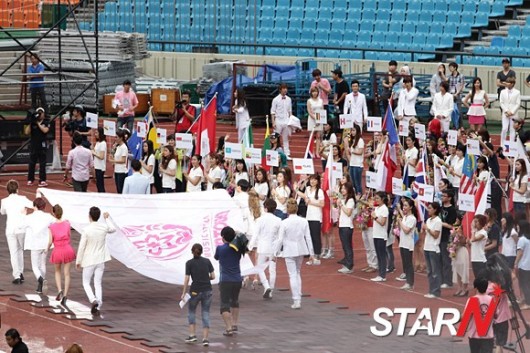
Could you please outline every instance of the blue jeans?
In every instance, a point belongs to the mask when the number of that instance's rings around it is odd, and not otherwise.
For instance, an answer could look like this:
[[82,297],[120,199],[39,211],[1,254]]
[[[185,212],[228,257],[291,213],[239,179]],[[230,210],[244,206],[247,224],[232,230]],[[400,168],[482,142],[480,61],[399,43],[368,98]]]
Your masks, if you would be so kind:
[[526,204],[522,202],[513,202],[514,208],[514,212],[520,212],[525,213],[526,211]]
[[350,166],[349,169],[349,173],[352,180],[356,195],[357,194],[362,194],[362,172],[363,168],[359,167],[354,167]]
[[424,251],[424,253],[427,269],[427,273],[429,285],[429,293],[439,297],[441,294],[441,254],[433,251]]
[[202,318],[203,328],[210,328],[210,320],[209,315],[210,311],[210,307],[212,300],[212,291],[199,292],[195,294],[190,293],[191,297],[189,300],[188,317],[188,321],[190,325],[195,325],[196,321],[195,315],[196,309],[199,303],[201,304],[201,312]]
[[354,261],[353,254],[352,243],[353,229],[348,227],[339,227],[339,235],[342,246],[344,253],[344,266],[351,270],[353,267],[353,259]]

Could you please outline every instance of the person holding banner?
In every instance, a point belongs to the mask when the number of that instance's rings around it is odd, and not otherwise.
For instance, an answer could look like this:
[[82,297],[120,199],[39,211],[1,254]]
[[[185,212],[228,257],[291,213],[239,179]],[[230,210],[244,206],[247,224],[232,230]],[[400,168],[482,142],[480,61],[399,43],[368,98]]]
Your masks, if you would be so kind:
[[522,212],[526,213],[526,207],[527,199],[526,194],[528,189],[527,185],[528,181],[528,175],[525,160],[521,158],[515,161],[515,177],[510,178],[509,188],[513,191],[513,212]]
[[310,90],[310,97],[307,101],[308,121],[308,131],[313,132],[314,134],[315,144],[316,158],[320,158],[319,152],[320,150],[320,132],[324,129],[320,121],[320,113],[324,108],[323,100],[319,96],[319,89],[313,86]]
[[159,167],[159,171],[162,178],[162,185],[163,193],[171,193],[175,192],[176,184],[175,176],[176,174],[177,163],[173,146],[169,145],[163,146],[162,157]]
[[270,189],[267,172],[262,168],[259,168],[255,173],[255,180],[254,189],[257,193],[259,197],[261,205],[263,206],[264,205],[264,201],[270,196]]
[[424,252],[427,269],[427,273],[429,285],[429,293],[423,296],[426,298],[431,299],[441,297],[441,263],[440,244],[442,228],[442,221],[439,216],[441,208],[440,204],[433,202],[427,208],[429,217],[422,226],[422,231],[425,237],[424,246]]
[[418,162],[419,156],[419,146],[417,141],[412,134],[408,134],[410,135],[406,137],[405,142],[406,148],[405,152],[402,156],[403,173],[408,175],[407,185],[410,187],[414,181],[416,176],[416,166]]
[[338,262],[344,266],[338,270],[339,273],[348,274],[353,273],[354,257],[352,246],[353,228],[353,219],[356,215],[355,194],[352,183],[346,183],[341,186],[340,189],[341,198],[337,198],[337,206],[339,210],[339,236],[342,246],[344,254],[344,258]]
[[454,192],[457,197],[460,187],[460,180],[461,180],[464,161],[464,156],[466,152],[466,146],[459,143],[456,147],[455,158],[452,158],[450,166],[448,170],[448,176],[450,181],[453,186]]
[[99,127],[95,131],[95,137],[96,143],[92,150],[92,154],[94,158],[93,165],[94,163],[95,178],[97,190],[99,192],[105,192],[104,175],[106,169],[107,149],[107,145],[103,127]]
[[202,191],[201,184],[203,177],[204,173],[202,169],[201,164],[202,157],[196,154],[192,156],[191,161],[191,167],[188,173],[184,171],[183,176],[187,182],[186,184],[187,192],[193,192]]
[[337,143],[337,136],[332,131],[331,125],[329,121],[323,125],[323,131],[322,140],[319,151],[320,156],[323,169],[325,170],[328,157],[328,155],[331,151],[332,146]]
[[389,210],[387,206],[388,199],[386,193],[381,190],[374,195],[374,209],[372,212],[371,217],[373,220],[373,233],[374,245],[377,257],[379,275],[371,279],[371,281],[378,282],[382,282],[386,281],[387,265],[387,254],[386,243],[388,239],[388,224]]
[[349,174],[353,182],[354,190],[356,195],[362,195],[363,192],[362,187],[362,173],[364,165],[365,144],[361,132],[361,127],[354,123],[353,129],[350,130],[350,135],[344,139],[344,148],[345,156],[349,161]]
[[243,88],[237,88],[234,92],[234,101],[235,103],[231,111],[235,114],[236,127],[238,132],[238,143],[243,143],[244,137],[248,129],[251,124],[251,121]]
[[128,172],[127,162],[128,154],[128,149],[126,144],[125,133],[123,129],[119,129],[116,133],[116,140],[115,142],[116,146],[115,151],[113,151],[113,155],[110,155],[108,159],[110,163],[114,164],[114,173],[116,189],[117,193],[120,194],[122,193],[124,182]]
[[464,106],[469,108],[467,115],[469,120],[470,128],[474,131],[479,131],[485,123],[486,119],[486,114],[485,107],[489,107],[489,100],[486,91],[482,87],[482,82],[480,78],[476,77],[473,82],[472,90],[466,96],[463,101]]
[[288,186],[286,178],[285,172],[279,171],[276,178],[277,186],[271,191],[271,195],[274,199],[277,205],[276,210],[282,213],[282,219],[286,219],[286,211],[287,201],[291,195],[292,191],[290,187]]

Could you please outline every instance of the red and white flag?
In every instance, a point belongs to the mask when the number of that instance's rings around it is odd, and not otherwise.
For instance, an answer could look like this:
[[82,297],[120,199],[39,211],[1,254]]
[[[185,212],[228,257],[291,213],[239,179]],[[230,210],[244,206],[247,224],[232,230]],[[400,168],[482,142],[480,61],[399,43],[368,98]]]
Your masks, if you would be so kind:
[[196,153],[204,157],[215,150],[216,123],[217,103],[217,93],[205,107],[202,111],[198,121],[192,131],[197,134]]
[[324,193],[325,204],[323,209],[322,232],[327,233],[332,227],[333,222],[331,216],[331,203],[330,196],[333,191],[331,187],[331,181],[335,179],[333,179],[333,158],[332,153],[329,153],[327,161],[326,166],[322,180],[322,189]]
[[388,193],[392,193],[392,179],[397,168],[397,158],[395,148],[396,147],[392,145],[387,141],[383,148],[382,154],[377,171],[376,177],[377,183],[380,187],[380,190],[383,190]]

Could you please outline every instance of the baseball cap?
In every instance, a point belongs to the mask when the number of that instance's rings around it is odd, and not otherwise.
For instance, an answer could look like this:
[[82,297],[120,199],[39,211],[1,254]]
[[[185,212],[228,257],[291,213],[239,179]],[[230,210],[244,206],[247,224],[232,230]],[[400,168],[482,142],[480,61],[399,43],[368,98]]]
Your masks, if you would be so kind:
[[270,133],[270,138],[278,138],[280,136],[279,133],[275,132],[274,131],[271,135]]
[[40,107],[38,107],[35,112],[38,113],[45,112],[44,108]]
[[334,69],[336,70],[332,70],[331,72],[339,76],[340,77],[341,77],[343,73],[342,72],[340,69]]
[[502,63],[511,63],[510,59],[508,58],[503,58],[502,61]]

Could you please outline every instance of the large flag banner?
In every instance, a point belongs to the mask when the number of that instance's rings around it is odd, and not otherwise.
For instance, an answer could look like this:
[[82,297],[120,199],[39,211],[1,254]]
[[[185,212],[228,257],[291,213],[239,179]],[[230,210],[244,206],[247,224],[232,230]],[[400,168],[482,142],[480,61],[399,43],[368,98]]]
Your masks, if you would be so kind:
[[[141,195],[126,195],[106,193],[87,193],[55,190],[43,188],[37,190],[52,204],[60,204],[64,211],[64,218],[70,221],[74,229],[80,232],[88,225],[88,215],[90,207],[97,206],[104,212],[108,212],[118,231],[107,236],[107,245],[113,257],[128,267],[145,276],[167,283],[182,285],[185,277],[185,262],[192,258],[191,248],[196,242],[203,245],[203,256],[211,260],[216,272],[219,273],[218,262],[213,258],[216,246],[222,244],[220,232],[226,226],[230,226],[237,230],[243,228],[241,210],[225,190],[219,190],[197,193],[184,193]],[[241,259],[241,268],[244,274],[249,274],[253,266],[248,256]]]
[[382,156],[379,162],[379,166],[377,168],[377,181],[379,190],[383,190],[388,193],[392,193],[392,178],[394,174],[397,169],[397,159],[394,146],[391,146],[389,142],[386,142],[383,148]]
[[215,139],[216,132],[217,106],[217,95],[214,96],[207,105],[201,112],[201,114],[197,123],[198,127],[196,130],[197,132],[197,136],[196,153],[203,157],[214,151],[215,151],[216,140]]
[[147,128],[147,140],[148,140],[152,141],[154,149],[156,150],[159,148],[159,144],[157,141],[157,130],[152,114],[152,106],[144,118],[144,123],[146,124]]
[[422,201],[419,200],[417,196],[419,192],[419,185],[424,184],[429,184],[429,182],[426,171],[427,162],[426,147],[424,146],[421,151],[420,157],[416,166],[416,175],[414,183],[413,181],[412,189],[414,193],[413,197],[415,198],[417,210],[418,214],[417,215],[418,222],[423,222],[427,219],[427,215],[426,204]]
[[322,232],[325,233],[329,232],[332,228],[333,222],[331,215],[331,204],[330,195],[332,191],[331,182],[334,176],[333,171],[333,160],[332,153],[329,153],[322,181],[322,190],[324,191],[324,195],[325,203],[323,209]]
[[267,161],[267,153],[266,151],[271,149],[270,136],[268,117],[267,116],[266,124],[266,128],[264,141],[262,149],[262,161],[261,165],[264,170],[269,171],[270,169],[270,165]]
[[477,167],[476,159],[475,155],[471,155],[466,153],[464,161],[460,183],[460,193],[470,194],[474,194],[476,191],[476,187],[473,178],[475,172]]
[[383,123],[383,129],[387,130],[390,144],[395,145],[399,143],[399,136],[396,128],[394,116],[390,105],[389,105],[386,112]]

